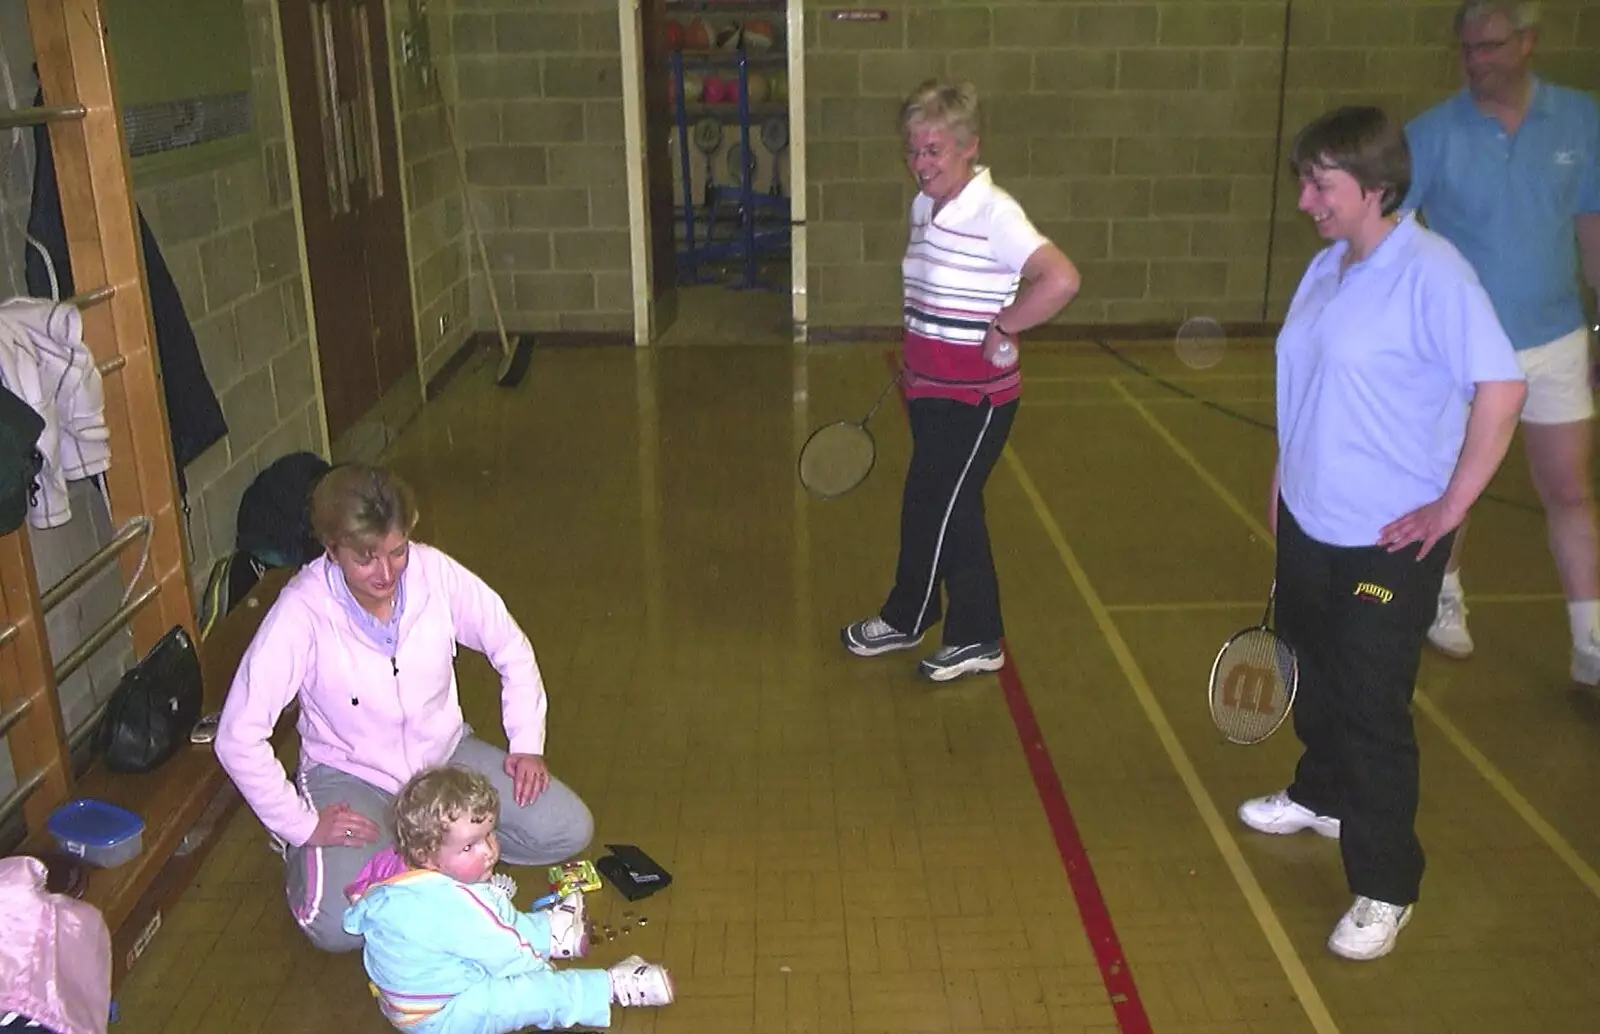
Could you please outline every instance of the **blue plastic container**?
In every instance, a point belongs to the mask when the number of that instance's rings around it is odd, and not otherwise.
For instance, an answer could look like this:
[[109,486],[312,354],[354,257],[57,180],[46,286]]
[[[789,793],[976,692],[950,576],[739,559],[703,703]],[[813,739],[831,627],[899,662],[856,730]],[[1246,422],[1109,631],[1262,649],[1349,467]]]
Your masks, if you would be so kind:
[[137,814],[113,804],[90,798],[82,798],[65,803],[52,812],[46,823],[47,829],[63,851],[82,858],[89,864],[104,868],[113,867],[138,856],[142,850],[142,834],[145,824]]

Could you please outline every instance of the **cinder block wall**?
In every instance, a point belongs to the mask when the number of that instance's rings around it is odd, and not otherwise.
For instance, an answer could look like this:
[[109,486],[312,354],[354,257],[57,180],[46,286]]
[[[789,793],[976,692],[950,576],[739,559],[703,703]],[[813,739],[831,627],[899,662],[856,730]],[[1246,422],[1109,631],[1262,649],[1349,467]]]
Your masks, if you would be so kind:
[[[1278,319],[1318,240],[1294,206],[1296,191],[1278,153],[1280,81],[1284,83],[1283,139],[1329,106],[1376,101],[1403,118],[1450,93],[1458,83],[1450,22],[1454,3],[1296,1],[1289,33],[1287,77],[1283,79],[1285,0],[944,3],[877,0],[828,6],[887,9],[887,22],[838,23],[817,10],[807,21],[806,113],[809,138],[809,285],[813,329],[896,326],[907,207],[913,194],[896,119],[899,102],[918,81],[931,74],[969,79],[977,85],[984,110],[983,159],[1035,220],[1084,269],[1084,293],[1057,321],[1075,324],[1170,322],[1200,313],[1230,320]],[[1590,89],[1600,86],[1600,6],[1587,0],[1547,1],[1537,68],[1553,80]]]
[[[455,63],[449,38],[450,18],[443,4],[429,6],[426,25],[414,24],[412,4],[390,4],[390,69],[399,95],[399,125],[406,182],[414,300],[417,311],[421,373],[424,385],[438,374],[474,329],[470,306],[467,240],[457,161],[451,149],[444,115],[443,86],[453,81]],[[414,31],[427,40],[430,65],[407,63],[404,42],[407,33]],[[422,68],[431,67],[431,82],[424,82]]]
[[[618,14],[615,0],[455,0],[451,26],[473,208],[483,229],[501,305],[511,330],[629,332],[632,326],[630,264]],[[492,315],[481,275],[472,277],[472,317],[478,329],[492,328]]]
[[232,550],[239,497],[261,469],[281,455],[300,450],[324,452],[308,320],[308,301],[303,287],[287,137],[279,91],[276,38],[268,0],[242,0],[251,44],[253,118],[260,141],[260,152],[217,170],[138,188],[135,195],[164,253],[195,331],[204,365],[228,421],[230,434],[187,468],[193,517],[189,533],[194,577],[198,585],[212,562]]

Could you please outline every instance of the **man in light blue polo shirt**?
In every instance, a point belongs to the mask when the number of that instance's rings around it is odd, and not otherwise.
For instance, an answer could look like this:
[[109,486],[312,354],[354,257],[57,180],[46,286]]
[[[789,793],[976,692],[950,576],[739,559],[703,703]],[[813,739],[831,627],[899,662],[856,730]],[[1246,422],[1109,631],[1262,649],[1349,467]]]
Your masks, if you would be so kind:
[[[1549,540],[1568,603],[1573,645],[1570,671],[1574,681],[1600,685],[1600,554],[1590,476],[1594,407],[1591,377],[1590,328],[1595,322],[1593,294],[1600,289],[1600,107],[1591,96],[1537,79],[1528,68],[1537,33],[1537,5],[1509,0],[1466,0],[1454,20],[1467,87],[1416,118],[1406,129],[1413,160],[1413,185],[1403,207],[1420,211],[1430,227],[1453,243],[1476,269],[1528,378],[1528,399],[1521,418],[1531,474],[1546,513]],[[1462,535],[1458,534],[1429,639],[1442,652],[1461,659],[1473,652],[1459,570]]]

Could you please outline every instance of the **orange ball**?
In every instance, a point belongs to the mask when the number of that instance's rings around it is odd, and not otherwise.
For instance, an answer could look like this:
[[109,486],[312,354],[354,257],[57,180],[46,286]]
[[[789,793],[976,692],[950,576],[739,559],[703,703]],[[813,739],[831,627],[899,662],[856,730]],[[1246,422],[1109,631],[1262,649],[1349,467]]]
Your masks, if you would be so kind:
[[698,16],[690,19],[684,27],[684,49],[692,51],[709,51],[711,47],[711,41],[710,32],[704,20]]
[[766,52],[773,47],[776,37],[775,30],[771,22],[763,19],[751,19],[745,23],[743,38],[745,49],[752,52]]

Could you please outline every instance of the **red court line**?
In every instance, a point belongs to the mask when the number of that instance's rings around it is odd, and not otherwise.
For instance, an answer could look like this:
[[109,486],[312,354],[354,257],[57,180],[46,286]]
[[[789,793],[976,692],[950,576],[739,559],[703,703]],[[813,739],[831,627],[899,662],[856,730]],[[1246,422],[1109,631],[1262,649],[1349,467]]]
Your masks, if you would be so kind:
[[[1096,958],[1104,986],[1122,1034],[1151,1034],[1153,1029],[1147,1015],[1070,806],[1017,667],[1016,658],[1007,641],[1002,643],[1006,663],[999,673],[999,681],[1042,806],[1078,908],[1081,923]],[[885,361],[891,370],[898,369],[898,353],[885,351]],[[906,401],[903,390],[899,395],[904,409]]]
[[1001,687],[1079,911],[1080,920],[1092,948],[1121,1031],[1125,1034],[1149,1034],[1152,1028],[1080,834],[1069,803],[1020,676],[1012,649],[1005,643],[1006,665],[998,672]]

